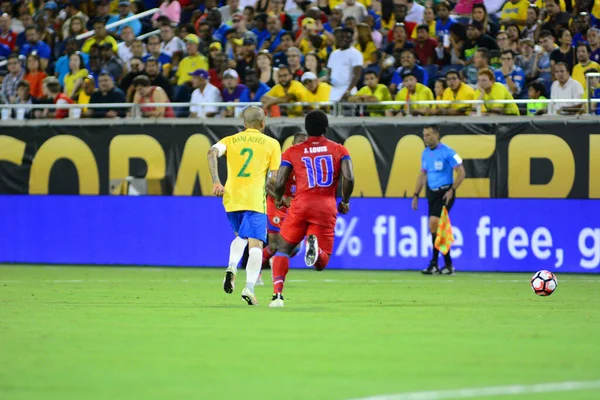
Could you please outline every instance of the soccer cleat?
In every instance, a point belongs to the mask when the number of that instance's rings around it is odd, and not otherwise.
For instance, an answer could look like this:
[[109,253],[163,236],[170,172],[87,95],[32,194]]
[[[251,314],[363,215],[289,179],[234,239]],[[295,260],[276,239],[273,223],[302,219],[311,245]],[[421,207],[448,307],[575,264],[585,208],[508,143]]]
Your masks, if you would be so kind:
[[427,268],[422,270],[422,274],[429,275],[437,274],[440,273],[438,266],[436,262],[432,260]]
[[258,305],[258,301],[257,300],[256,295],[247,288],[244,288],[242,292],[241,296],[250,306],[254,305]]
[[455,274],[455,270],[451,263],[450,265],[447,265],[439,271],[440,274],[445,275],[453,275]]
[[318,256],[319,250],[317,237],[314,235],[309,235],[307,239],[306,245],[305,256],[305,264],[310,267],[314,266],[318,260]]
[[262,278],[262,274],[260,274],[255,284],[255,286],[264,286],[264,282]]
[[270,304],[269,303],[269,308],[283,308],[284,306],[284,299],[282,295],[283,294],[278,293],[277,294],[273,294],[272,300]]
[[237,271],[237,267],[228,267],[226,271],[225,277],[223,282],[223,286],[225,293],[231,294],[233,292],[235,285],[235,279]]

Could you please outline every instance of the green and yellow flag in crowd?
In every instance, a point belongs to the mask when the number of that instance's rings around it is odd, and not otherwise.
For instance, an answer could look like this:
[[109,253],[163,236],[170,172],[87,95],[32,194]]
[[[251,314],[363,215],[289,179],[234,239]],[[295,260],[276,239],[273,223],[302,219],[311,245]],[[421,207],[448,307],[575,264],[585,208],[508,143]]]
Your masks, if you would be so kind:
[[451,246],[455,239],[454,238],[447,208],[444,206],[441,214],[436,235],[435,248],[437,249],[445,255],[450,251]]

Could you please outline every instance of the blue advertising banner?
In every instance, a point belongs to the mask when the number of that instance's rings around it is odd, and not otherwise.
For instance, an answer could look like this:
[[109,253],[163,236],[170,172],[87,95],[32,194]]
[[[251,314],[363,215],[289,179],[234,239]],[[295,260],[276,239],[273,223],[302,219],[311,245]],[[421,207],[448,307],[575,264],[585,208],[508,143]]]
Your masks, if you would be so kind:
[[[111,196],[0,196],[0,262],[17,263],[147,265],[156,266],[223,266],[227,263],[229,244],[233,236],[219,199],[204,197],[143,196],[139,197]],[[451,251],[458,271],[532,271],[543,269],[579,273],[600,273],[600,200],[552,200],[458,199],[450,215],[456,240]],[[426,266],[431,253],[431,240],[427,226],[427,202],[421,199],[417,213],[410,209],[410,199],[352,199],[350,215],[340,216],[336,228],[336,246],[328,268],[343,269],[420,269]],[[302,267],[302,257],[296,257],[291,266]]]

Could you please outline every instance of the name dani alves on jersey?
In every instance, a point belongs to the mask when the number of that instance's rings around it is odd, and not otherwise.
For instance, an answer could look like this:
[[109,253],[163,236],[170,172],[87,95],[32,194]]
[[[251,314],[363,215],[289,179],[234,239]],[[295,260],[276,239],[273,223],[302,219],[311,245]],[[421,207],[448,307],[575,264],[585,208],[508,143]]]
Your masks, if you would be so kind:
[[237,137],[233,137],[232,140],[233,143],[241,142],[252,143],[256,143],[262,145],[266,144],[266,138],[255,136],[239,136]]

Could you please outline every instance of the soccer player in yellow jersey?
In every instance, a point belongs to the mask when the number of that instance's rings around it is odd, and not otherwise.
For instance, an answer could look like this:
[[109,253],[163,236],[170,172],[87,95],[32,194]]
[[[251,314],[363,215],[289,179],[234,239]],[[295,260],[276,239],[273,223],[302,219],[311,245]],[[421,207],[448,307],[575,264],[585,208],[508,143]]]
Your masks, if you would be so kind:
[[[231,225],[236,235],[230,246],[229,262],[224,281],[224,291],[232,294],[238,264],[243,256],[246,246],[250,246],[246,272],[246,285],[242,292],[242,298],[250,305],[258,305],[254,289],[260,274],[262,261],[262,249],[267,237],[267,224],[265,186],[268,174],[271,173],[271,179],[275,181],[281,160],[281,150],[279,142],[265,135],[265,114],[262,108],[251,106],[243,112],[245,131],[224,138],[210,148],[208,155],[209,167],[213,182],[213,195],[223,196],[224,207]],[[217,158],[225,154],[227,158],[227,180],[224,188],[221,183],[218,172]]]
[[[471,87],[460,80],[459,73],[455,70],[449,70],[445,76],[448,87],[443,92],[442,100],[452,101],[463,100],[474,100],[475,92]],[[472,106],[469,104],[454,104],[450,105],[439,105],[436,111],[437,115],[468,115],[471,111]]]
[[476,94],[477,99],[486,101],[482,108],[483,112],[488,114],[511,115],[519,115],[519,110],[516,103],[498,103],[488,102],[491,100],[514,100],[513,96],[505,86],[499,82],[495,82],[495,77],[493,72],[489,68],[485,68],[478,71],[478,87],[479,89]]

